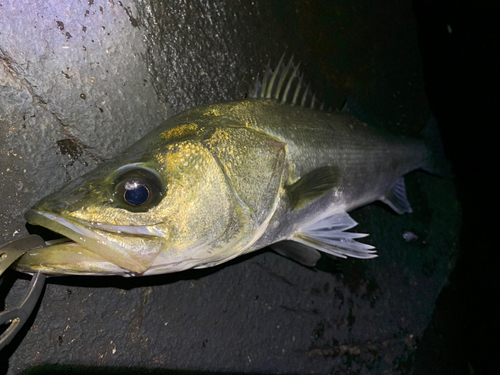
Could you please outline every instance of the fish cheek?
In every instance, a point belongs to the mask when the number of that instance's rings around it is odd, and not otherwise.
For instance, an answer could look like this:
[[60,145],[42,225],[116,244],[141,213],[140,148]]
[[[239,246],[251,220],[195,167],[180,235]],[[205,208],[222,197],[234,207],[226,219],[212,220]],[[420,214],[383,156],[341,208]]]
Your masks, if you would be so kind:
[[188,140],[172,145],[165,160],[169,183],[165,199],[164,215],[169,235],[168,255],[159,256],[163,261],[176,262],[197,258],[202,263],[208,260],[226,256],[225,252],[228,246],[239,239],[248,219],[239,206],[218,163],[213,156],[201,142],[194,140]]

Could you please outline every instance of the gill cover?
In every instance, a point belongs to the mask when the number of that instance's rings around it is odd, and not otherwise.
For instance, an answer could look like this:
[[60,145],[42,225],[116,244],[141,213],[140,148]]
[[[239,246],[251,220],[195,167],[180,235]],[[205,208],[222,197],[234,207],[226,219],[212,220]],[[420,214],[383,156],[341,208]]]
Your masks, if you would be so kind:
[[282,178],[285,159],[285,144],[267,135],[245,127],[217,127],[211,136],[205,140],[205,143],[217,160],[224,172],[227,179],[235,194],[248,211],[255,225],[260,226],[272,213],[277,203]]
[[[200,131],[200,142],[211,155],[224,179],[228,195],[224,197],[216,192],[215,201],[209,202],[200,202],[198,215],[203,212],[203,223],[209,223],[209,230],[194,225],[189,228],[194,238],[192,242],[186,241],[186,236],[182,236],[172,248],[184,249],[178,257],[194,257],[201,260],[194,267],[199,268],[212,266],[236,257],[257,240],[265,230],[277,206],[285,160],[285,144],[264,133],[259,132],[228,119],[211,120],[218,125],[207,130],[203,127]],[[198,250],[193,253],[193,247]]]

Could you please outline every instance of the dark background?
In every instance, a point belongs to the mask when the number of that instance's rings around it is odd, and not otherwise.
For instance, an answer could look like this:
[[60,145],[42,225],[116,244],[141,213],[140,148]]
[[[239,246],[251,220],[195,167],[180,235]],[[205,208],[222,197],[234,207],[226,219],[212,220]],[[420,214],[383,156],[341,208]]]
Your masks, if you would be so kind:
[[[6,28],[8,18],[0,18],[0,43],[2,62],[17,83],[2,86],[2,129],[16,128],[6,143],[24,157],[23,161],[3,158],[2,170],[28,171],[24,183],[30,190],[3,203],[4,241],[15,231],[24,234],[22,211],[67,180],[88,171],[158,124],[163,116],[200,104],[244,97],[253,76],[261,72],[268,60],[277,61],[284,51],[302,62],[302,70],[320,97],[339,108],[347,96],[355,98],[357,116],[397,134],[417,136],[432,113],[438,119],[445,150],[454,167],[455,180],[444,180],[417,172],[407,177],[408,194],[415,213],[397,217],[379,203],[354,211],[353,216],[379,250],[380,258],[370,263],[323,258],[314,271],[271,253],[259,252],[214,269],[136,280],[116,278],[62,278],[49,283],[38,313],[15,342],[0,355],[0,364],[7,373],[192,373],[227,373],[438,374],[496,374],[495,355],[498,351],[498,253],[495,244],[498,180],[495,162],[499,72],[497,2],[397,1],[298,1],[234,2],[228,4],[194,1],[187,3],[143,1],[119,5],[96,1],[75,5],[69,10],[55,6],[51,21],[35,17],[50,10],[19,5],[15,11],[2,5],[0,12],[48,31],[45,44],[32,45],[45,57],[26,64],[9,42],[15,29],[26,43],[35,38],[28,26]],[[83,63],[59,53],[57,35],[65,42],[73,42],[99,30],[103,45],[145,44],[139,60],[146,63],[148,72],[138,73],[132,55],[113,55],[103,74],[106,52],[93,41],[82,41],[89,53]],[[145,75],[127,92],[127,86],[109,73],[113,65],[122,66],[127,77]],[[22,177],[2,173],[2,193],[13,191]],[[68,78],[87,74],[97,78],[82,101],[81,94],[86,82]],[[2,291],[13,284],[14,294],[23,292],[13,273],[2,280]],[[419,240],[405,244],[401,236],[406,229],[417,233]],[[22,118],[32,111],[37,117],[32,129],[24,127]],[[45,161],[38,174],[29,163],[41,156]],[[42,64],[51,48],[58,57],[51,65]],[[20,106],[20,98],[33,98],[33,110]],[[133,97],[144,80],[140,96],[147,99],[140,103]],[[52,69],[66,74],[51,82]],[[45,153],[44,139],[58,152]],[[128,98],[124,105],[107,93]],[[85,130],[94,125],[97,138]],[[121,16],[128,30],[115,21]],[[120,31],[122,38],[109,40]],[[82,33],[80,21],[89,29]]]
[[[467,374],[464,364],[466,360],[470,363],[470,374],[498,374],[498,364],[495,358],[499,348],[498,335],[500,331],[499,310],[496,300],[500,294],[498,245],[493,234],[498,230],[496,214],[498,207],[496,196],[499,188],[498,165],[495,155],[498,145],[496,136],[489,137],[498,122],[497,113],[499,102],[498,90],[500,66],[499,49],[499,25],[495,20],[500,11],[499,4],[491,1],[469,2],[427,1],[414,1],[414,9],[418,22],[419,40],[422,56],[426,89],[430,106],[439,122],[446,151],[454,166],[457,193],[463,209],[463,221],[460,236],[460,254],[457,265],[450,278],[450,284],[443,289],[437,301],[432,320],[425,332],[418,351],[415,374]],[[437,31],[446,23],[454,26],[451,38]]]

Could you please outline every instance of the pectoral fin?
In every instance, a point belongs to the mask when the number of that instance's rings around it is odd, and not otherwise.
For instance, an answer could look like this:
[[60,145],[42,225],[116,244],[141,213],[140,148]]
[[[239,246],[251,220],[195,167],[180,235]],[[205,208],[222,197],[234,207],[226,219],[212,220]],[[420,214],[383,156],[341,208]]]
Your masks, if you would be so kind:
[[291,203],[293,210],[300,209],[328,192],[335,187],[339,179],[339,168],[332,166],[325,166],[312,171],[302,177],[296,182],[286,188],[287,193]]
[[270,246],[275,252],[283,256],[291,259],[306,266],[310,267],[314,267],[321,256],[319,252],[313,248],[298,242],[287,240],[275,243]]
[[395,211],[399,214],[408,213],[413,213],[412,209],[407,199],[404,178],[400,177],[397,181],[393,188],[386,193],[380,200],[388,205]]
[[342,258],[351,257],[366,259],[377,257],[373,246],[361,243],[355,241],[356,238],[360,238],[368,236],[368,234],[344,232],[358,224],[345,212],[332,213],[327,212],[312,219],[303,225],[292,239],[294,241],[316,249]]

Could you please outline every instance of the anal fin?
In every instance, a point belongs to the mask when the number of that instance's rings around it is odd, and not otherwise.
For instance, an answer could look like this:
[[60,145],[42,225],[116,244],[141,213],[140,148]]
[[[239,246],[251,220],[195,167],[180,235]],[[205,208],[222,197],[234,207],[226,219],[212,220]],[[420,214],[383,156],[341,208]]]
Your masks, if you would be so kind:
[[327,212],[320,216],[312,219],[303,226],[292,239],[297,242],[329,254],[344,258],[351,257],[366,259],[377,257],[373,246],[361,243],[355,241],[356,238],[360,238],[368,236],[368,234],[355,233],[345,232],[358,224],[345,212],[339,212],[331,214]]
[[413,212],[411,207],[407,199],[404,178],[400,177],[395,184],[380,200],[388,205],[395,211],[399,214],[409,213]]
[[321,257],[320,253],[315,249],[298,242],[287,240],[275,243],[270,246],[275,252],[283,256],[291,259],[306,266],[310,267],[314,267],[318,261]]

